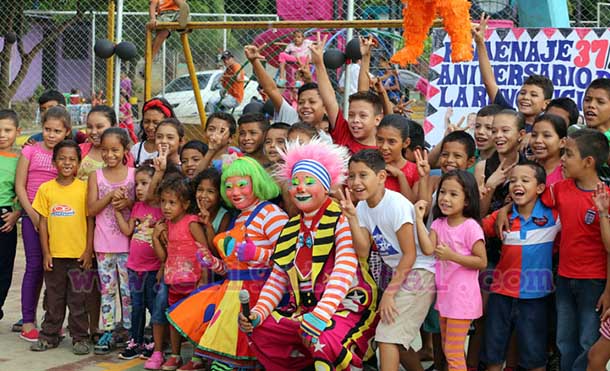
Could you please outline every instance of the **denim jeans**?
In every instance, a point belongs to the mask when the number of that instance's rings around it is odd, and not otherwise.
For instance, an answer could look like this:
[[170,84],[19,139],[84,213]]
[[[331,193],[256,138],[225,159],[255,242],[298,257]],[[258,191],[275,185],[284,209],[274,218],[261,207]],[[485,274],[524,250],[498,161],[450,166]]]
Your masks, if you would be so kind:
[[599,279],[572,279],[559,276],[557,280],[556,302],[557,308],[557,345],[561,355],[561,371],[585,371],[587,367],[587,355],[589,350],[599,337],[600,316],[596,311],[596,304],[604,290],[606,281]]
[[156,279],[157,271],[142,272],[138,272],[128,269],[130,292],[132,304],[131,323],[131,338],[138,344],[142,344],[143,340],[145,324],[146,308],[152,315],[154,308],[156,293],[158,289]]

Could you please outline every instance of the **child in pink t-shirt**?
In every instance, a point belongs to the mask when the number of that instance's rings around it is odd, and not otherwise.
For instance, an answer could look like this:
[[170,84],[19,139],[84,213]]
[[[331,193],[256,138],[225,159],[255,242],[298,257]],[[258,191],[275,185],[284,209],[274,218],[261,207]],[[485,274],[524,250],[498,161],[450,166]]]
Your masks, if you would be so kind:
[[135,170],[135,193],[137,201],[132,208],[130,217],[127,221],[122,212],[115,209],[115,215],[122,233],[131,237],[127,266],[128,270],[130,295],[132,304],[130,340],[124,350],[118,357],[129,360],[138,357],[144,349],[144,329],[146,308],[154,318],[156,290],[161,263],[152,246],[152,237],[154,226],[163,216],[161,210],[158,206],[144,201],[147,192],[155,169],[149,165],[144,165]]
[[[286,68],[287,63],[306,65],[309,64],[310,55],[309,48],[312,43],[312,41],[306,38],[301,30],[297,30],[292,33],[293,37],[293,41],[287,45],[285,51],[279,54],[279,77],[277,83],[278,87],[282,87],[286,86],[287,82],[290,83],[294,82],[294,77],[291,73],[287,81]],[[296,68],[291,68],[293,74]],[[297,88],[301,86],[294,86]]]
[[37,191],[41,184],[56,178],[58,173],[52,162],[53,148],[71,132],[71,120],[70,115],[63,106],[57,106],[48,109],[42,116],[42,131],[43,141],[30,145],[25,146],[18,161],[15,180],[15,191],[25,213],[22,220],[22,232],[26,261],[26,266],[21,289],[21,299],[23,326],[20,336],[24,340],[36,342],[38,338],[38,332],[35,325],[36,319],[36,310],[43,279],[43,260],[38,231],[39,215],[31,206]]
[[417,230],[421,249],[424,254],[430,255],[434,253],[437,259],[436,266],[436,276],[437,296],[435,308],[439,311],[443,347],[449,370],[465,370],[464,343],[471,321],[482,316],[482,300],[478,278],[479,270],[484,269],[487,264],[483,230],[480,225],[479,196],[477,184],[473,175],[463,170],[453,170],[444,174],[439,183],[436,203],[431,211],[436,219],[432,222],[430,234],[425,227],[424,218],[427,202],[422,200],[416,204]]
[[122,312],[122,322],[124,330],[129,330],[131,326],[131,302],[127,266],[129,246],[129,238],[121,232],[115,214],[117,210],[127,215],[134,199],[134,169],[127,166],[127,162],[129,139],[125,131],[117,127],[112,127],[105,130],[101,136],[102,157],[106,166],[91,173],[88,178],[88,209],[91,216],[95,216],[94,249],[98,266],[98,273],[100,281],[102,326],[104,333],[95,346],[95,354],[106,354],[113,349],[117,337],[124,334],[112,334],[115,329],[116,296],[119,292]]

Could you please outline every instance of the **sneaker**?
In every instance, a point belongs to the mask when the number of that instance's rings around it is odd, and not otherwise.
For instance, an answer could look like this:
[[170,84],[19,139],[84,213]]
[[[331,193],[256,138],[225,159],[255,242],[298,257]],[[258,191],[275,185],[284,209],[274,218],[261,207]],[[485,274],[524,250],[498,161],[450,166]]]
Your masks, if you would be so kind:
[[184,365],[182,367],[178,368],[178,371],[204,371],[206,370],[206,366],[204,362],[200,359],[198,359],[195,361],[192,359]]
[[187,28],[186,27],[190,17],[190,9],[189,4],[185,1],[184,1],[179,5],[179,9],[177,21],[178,22],[181,29]]
[[120,353],[118,357],[121,359],[128,360],[138,358],[141,352],[141,348],[139,344],[138,344],[132,339],[130,339],[125,349]]
[[47,340],[39,339],[35,342],[35,343],[31,345],[30,350],[33,351],[40,352],[45,351],[49,349],[55,348],[59,345],[50,344]]
[[23,323],[22,319],[20,319],[14,324],[13,325],[11,331],[14,332],[20,333],[22,330]]
[[145,343],[142,348],[139,357],[141,359],[149,359],[153,353],[154,351],[154,342],[149,342],[151,343]]
[[158,370],[160,369],[164,362],[164,358],[162,352],[158,351],[156,351],[152,353],[152,354],[144,364],[144,368],[148,370]]
[[277,86],[278,88],[282,88],[286,86],[287,82],[286,79],[278,78],[277,81]]
[[35,328],[33,328],[33,329],[27,332],[21,331],[20,335],[18,336],[22,339],[31,342],[37,342],[39,334],[39,331]]
[[114,347],[114,343],[112,335],[112,332],[108,331],[106,331],[102,336],[94,347],[94,353],[98,355],[103,355],[109,353]]
[[114,343],[117,348],[123,348],[127,347],[130,336],[129,331],[121,327],[116,329],[113,333],[113,337]]
[[91,350],[90,347],[89,343],[86,341],[82,340],[74,343],[72,349],[73,354],[78,355],[85,355],[89,354]]
[[174,371],[181,367],[182,365],[182,361],[180,356],[178,355],[171,355],[167,360],[161,367],[162,370],[167,371]]

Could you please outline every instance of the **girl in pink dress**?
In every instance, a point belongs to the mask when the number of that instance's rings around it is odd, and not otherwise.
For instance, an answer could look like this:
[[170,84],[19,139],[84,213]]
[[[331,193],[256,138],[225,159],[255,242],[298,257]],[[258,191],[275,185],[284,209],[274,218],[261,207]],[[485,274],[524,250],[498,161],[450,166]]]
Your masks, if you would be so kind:
[[[167,246],[164,250],[157,235],[153,235],[153,246],[159,258],[163,262],[164,276],[164,283],[169,286],[168,301],[171,306],[189,296],[195,289],[207,281],[208,270],[202,269],[196,254],[212,256],[206,245],[206,239],[203,227],[199,222],[199,217],[188,213],[190,205],[191,194],[188,180],[178,173],[171,173],[166,176],[159,186],[157,192],[160,198],[161,209],[167,226]],[[180,352],[182,339],[180,334],[175,328],[170,327],[170,337],[172,354],[162,366],[161,369],[176,369],[182,366]]]
[[432,223],[430,233],[426,230],[424,219],[427,202],[421,199],[416,205],[416,217],[417,233],[422,252],[427,255],[436,254],[436,276],[437,296],[435,308],[439,311],[443,352],[447,360],[449,370],[466,370],[464,351],[464,343],[472,320],[482,316],[482,300],[478,278],[480,270],[486,268],[487,262],[484,233],[480,224],[479,194],[477,184],[473,175],[463,170],[453,170],[444,174],[439,183],[436,203],[432,212],[435,219]]

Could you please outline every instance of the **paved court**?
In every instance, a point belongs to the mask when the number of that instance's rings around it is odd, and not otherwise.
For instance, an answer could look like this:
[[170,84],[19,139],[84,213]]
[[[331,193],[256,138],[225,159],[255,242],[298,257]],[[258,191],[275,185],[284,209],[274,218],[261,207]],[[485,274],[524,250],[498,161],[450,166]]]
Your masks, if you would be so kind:
[[[25,259],[21,239],[19,239],[12,284],[7,300],[4,307],[5,316],[0,322],[0,370],[7,371],[69,371],[73,370],[86,371],[100,371],[143,370],[144,361],[138,359],[127,361],[119,360],[117,351],[103,356],[91,354],[87,356],[77,356],[72,353],[71,339],[67,336],[59,347],[45,352],[33,352],[29,350],[30,343],[19,338],[18,333],[11,332],[11,325],[21,318],[20,309],[20,294],[21,280],[25,266]],[[183,356],[193,354],[191,345],[184,345]],[[43,313],[42,308],[39,306],[38,315],[39,322]]]

